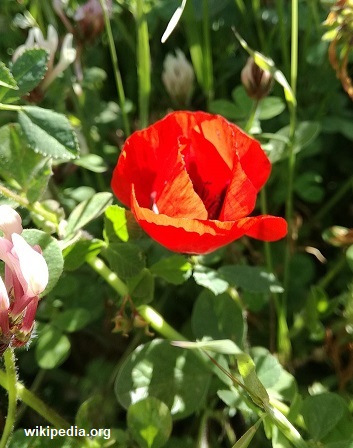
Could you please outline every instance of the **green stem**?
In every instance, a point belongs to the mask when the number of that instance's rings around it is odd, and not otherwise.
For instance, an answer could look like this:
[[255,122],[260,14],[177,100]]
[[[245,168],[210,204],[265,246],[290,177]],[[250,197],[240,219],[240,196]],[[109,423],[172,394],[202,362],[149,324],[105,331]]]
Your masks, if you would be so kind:
[[[149,325],[156,331],[167,339],[172,340],[187,340],[184,336],[179,333],[168,324],[158,312],[151,307],[146,305],[140,305],[137,309],[138,312]],[[128,295],[128,289],[125,283],[120,280],[117,275],[108,268],[100,258],[96,258],[86,261],[98,274],[100,274],[107,282],[119,295],[124,296]]]
[[0,104],[0,110],[11,111],[21,111],[23,108],[23,106],[15,105],[9,105],[1,103]]
[[187,339],[168,324],[160,314],[156,310],[151,307],[147,305],[142,305],[137,308],[138,312],[149,325],[162,336],[169,340],[173,340],[186,341]]
[[139,88],[139,103],[140,125],[143,128],[148,126],[149,116],[149,101],[151,89],[151,67],[150,56],[149,37],[147,20],[143,10],[143,0],[137,0],[137,40],[138,44],[137,53],[138,78]]
[[203,16],[202,28],[203,40],[203,57],[206,89],[207,93],[208,101],[212,100],[214,94],[214,90],[212,54],[211,46],[210,33],[209,7],[209,0],[203,0],[202,6]]
[[39,215],[45,219],[45,220],[50,222],[58,226],[57,216],[55,214],[48,211],[38,202],[31,204],[28,199],[21,196],[4,186],[0,184],[0,195],[2,195],[9,199],[13,200],[23,207],[34,213]]
[[[17,397],[44,418],[56,428],[68,429],[71,425],[51,408],[48,406],[40,399],[34,394],[23,386],[23,384],[19,382],[15,382],[15,386],[17,393]],[[9,391],[10,386],[8,382],[7,375],[4,371],[0,370],[0,385],[5,389]]]
[[210,415],[210,411],[206,410],[202,416],[200,422],[196,444],[196,448],[201,448],[209,446],[208,443],[208,420]]
[[248,119],[244,128],[244,131],[248,133],[250,132],[253,125],[255,119],[258,113],[259,105],[259,101],[257,100],[253,102],[252,106]]
[[277,0],[276,4],[277,6],[278,21],[280,32],[280,39],[282,54],[284,69],[286,76],[289,72],[290,65],[289,61],[287,47],[287,42],[286,23],[284,11],[284,0]]
[[[34,395],[38,389],[41,385],[46,373],[46,370],[42,369],[40,369],[33,382],[30,390]],[[28,407],[25,403],[20,403],[22,404],[18,407],[17,416],[18,420],[22,420],[21,419],[23,415],[26,411]]]
[[87,260],[87,264],[89,264],[98,274],[102,276],[109,285],[121,296],[125,296],[128,294],[128,290],[127,286],[114,272],[110,270],[102,260],[96,257],[92,259]]
[[[281,314],[279,324],[279,328],[278,341],[281,355],[285,360],[289,358],[291,349],[290,344],[287,321],[287,303],[289,280],[289,267],[291,256],[292,246],[293,212],[293,192],[296,157],[294,150],[294,146],[296,123],[296,105],[291,103],[289,106],[290,110],[289,150],[288,173],[288,178],[286,204],[286,218],[288,226],[288,232],[284,263],[284,292],[282,297],[281,310]],[[294,97],[296,96],[296,91],[298,67],[298,0],[292,0],[292,12],[291,41],[291,87]]]
[[252,5],[253,13],[256,25],[258,36],[261,48],[264,53],[267,53],[267,46],[266,39],[264,31],[261,17],[260,2],[259,0],[252,0]]
[[247,12],[246,11],[245,5],[243,0],[235,0],[236,5],[237,5],[239,10],[240,10],[243,15]]
[[353,176],[351,176],[332,197],[332,198],[327,201],[326,203],[317,214],[312,218],[316,221],[320,221],[341,199],[353,186]]
[[[279,297],[277,293],[271,293],[270,312],[270,348],[273,353],[275,350],[275,315],[274,311],[275,311],[278,319],[282,323],[279,325],[283,326],[283,320],[281,307],[281,303]],[[272,255],[271,247],[269,242],[264,242],[264,248],[266,264],[268,271],[272,273],[274,272],[273,262]],[[264,216],[268,213],[266,191],[265,186],[260,193],[261,212]]]
[[4,356],[4,360],[6,372],[6,379],[8,395],[8,409],[5,426],[3,432],[0,442],[0,448],[5,448],[12,432],[15,424],[16,418],[16,413],[17,395],[16,384],[17,380],[15,359],[14,350],[10,347],[5,350]]
[[130,135],[130,126],[127,114],[126,99],[118,63],[118,59],[115,46],[110,22],[109,15],[105,0],[99,0],[104,14],[104,20],[107,33],[110,51],[113,67],[114,75],[116,83],[122,115],[124,125],[124,129],[126,137]]

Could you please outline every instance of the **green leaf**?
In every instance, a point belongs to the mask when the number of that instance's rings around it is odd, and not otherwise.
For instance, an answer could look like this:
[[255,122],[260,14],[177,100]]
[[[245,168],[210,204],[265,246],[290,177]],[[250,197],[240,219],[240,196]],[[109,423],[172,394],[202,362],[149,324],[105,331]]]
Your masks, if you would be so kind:
[[[319,134],[321,130],[321,125],[317,122],[306,121],[298,124],[295,133],[295,137],[293,149],[294,153],[296,154],[303,150],[307,146],[313,142]],[[269,143],[270,143],[271,149],[268,155],[271,162],[275,163],[288,157],[289,153],[288,146],[283,139],[271,139]],[[279,130],[276,134],[289,140],[289,134],[290,130],[288,125]]]
[[7,90],[18,90],[18,87],[15,79],[10,71],[2,61],[0,61],[0,100],[2,99],[4,95],[9,91]]
[[130,243],[111,243],[108,247],[106,251],[106,255],[109,261],[111,269],[120,277],[124,279],[133,277],[138,275],[145,266],[145,261],[144,256],[142,252],[139,247]]
[[321,202],[325,194],[325,190],[322,186],[322,178],[320,174],[310,171],[308,171],[296,177],[294,185],[294,191],[304,200],[311,203],[316,203]]
[[127,285],[129,293],[133,298],[134,304],[136,306],[149,303],[153,300],[154,296],[154,278],[150,271],[144,267],[138,275],[127,279]]
[[22,235],[27,242],[31,245],[39,245],[42,250],[42,254],[45,259],[48,266],[49,274],[49,280],[48,284],[46,288],[42,294],[42,296],[48,294],[55,285],[59,279],[62,273],[63,269],[63,258],[61,249],[57,240],[51,236],[44,232],[36,229],[25,229],[22,233]]
[[255,363],[249,355],[245,353],[240,354],[236,355],[238,365],[238,369],[244,381],[245,386],[248,388],[251,393],[251,397],[255,403],[261,406],[269,403],[269,397],[267,392],[265,388],[259,379],[256,373]]
[[281,98],[277,97],[266,97],[261,101],[260,105],[258,117],[259,120],[267,120],[275,117],[281,114],[285,109],[285,104]]
[[206,287],[216,295],[222,294],[228,289],[229,285],[227,281],[223,279],[221,275],[216,271],[208,267],[202,266],[196,266],[194,270],[193,275],[195,281],[198,285]]
[[149,397],[129,406],[127,414],[127,421],[128,427],[133,437],[140,447],[144,448],[159,448],[163,447],[169,438],[172,428],[172,418],[168,407],[166,404],[154,397]]
[[232,102],[222,99],[217,100],[210,101],[209,108],[209,112],[216,114],[219,114],[230,120],[237,120],[247,118],[243,110],[237,105]]
[[122,366],[115,382],[115,393],[121,405],[127,408],[132,404],[148,397],[155,397],[164,402],[169,408],[174,419],[186,417],[202,407],[205,398],[208,390],[210,379],[210,373],[203,362],[191,351],[179,349],[171,346],[169,342],[156,339],[148,343],[140,346],[131,353]]
[[192,314],[192,327],[194,335],[198,339],[205,337],[209,337],[215,340],[229,339],[235,342],[238,346],[242,348],[243,344],[245,329],[245,325],[242,311],[238,304],[227,294],[223,294],[216,296],[208,290],[204,290],[197,299]]
[[253,359],[256,366],[256,372],[259,379],[266,389],[275,386],[278,382],[284,370],[279,362],[266,348],[262,347],[256,347],[251,349],[251,355]]
[[61,330],[61,331],[70,333],[75,332],[85,327],[90,322],[92,317],[90,312],[83,308],[71,308],[66,310],[55,316],[52,320],[51,324]]
[[192,271],[192,265],[185,256],[179,255],[174,255],[170,257],[163,258],[156,263],[152,265],[150,269],[152,273],[172,284],[177,285],[184,283],[191,275]]
[[249,97],[245,89],[241,84],[233,89],[231,94],[233,99],[236,106],[239,110],[241,114],[238,118],[239,119],[248,119],[249,115],[250,114],[253,107],[254,101],[250,98]]
[[70,271],[76,270],[88,260],[97,256],[101,251],[104,246],[104,242],[100,240],[94,239],[92,240],[80,240],[69,246],[63,250],[65,270]]
[[311,436],[316,440],[320,440],[332,430],[343,416],[346,408],[344,401],[337,394],[331,393],[325,393],[308,397],[303,401],[302,413],[306,426]]
[[51,168],[51,160],[33,152],[28,146],[18,124],[9,124],[0,128],[0,176],[9,183],[22,194],[25,194],[30,203],[37,201],[42,196],[46,189],[50,177],[52,173]]
[[19,89],[15,91],[8,91],[4,96],[3,101],[8,103],[19,99],[26,94],[32,91],[40,82],[46,74],[49,57],[49,53],[46,49],[33,48],[25,50],[16,60],[11,67],[11,72],[17,83]]
[[86,225],[90,222],[95,219],[103,213],[105,209],[109,206],[112,200],[112,194],[108,192],[101,192],[97,193],[90,198],[84,201],[77,205],[68,218],[65,236],[67,238],[75,233]]
[[69,160],[76,158],[78,156],[79,148],[77,139],[75,134],[68,119],[63,115],[48,109],[44,109],[36,106],[23,106],[19,114],[19,123],[27,139],[29,146],[36,152],[40,153],[45,156],[50,156],[54,158]]
[[42,369],[53,369],[63,363],[68,357],[70,353],[71,345],[69,339],[58,329],[50,325],[46,325],[43,329],[38,338],[38,341],[35,348],[35,353],[38,364]]
[[264,269],[266,268],[242,265],[227,265],[220,268],[218,271],[221,277],[231,285],[255,293],[263,293],[274,292],[279,293],[283,292],[283,289],[273,274],[268,272]]
[[257,430],[262,422],[262,420],[258,420],[254,425],[250,427],[242,437],[234,444],[232,448],[248,448]]
[[103,158],[96,154],[84,154],[86,155],[81,155],[80,158],[74,160],[73,163],[78,166],[80,166],[84,168],[93,172],[100,173],[106,172],[107,170],[107,166]]
[[242,353],[242,350],[232,341],[228,339],[223,340],[209,340],[193,342],[185,341],[173,341],[172,345],[183,348],[188,349],[200,349],[216,353],[233,355],[237,354]]
[[[80,406],[75,417],[75,424],[78,428],[86,431],[86,434],[89,434],[92,428],[101,428],[99,436],[92,437],[92,441],[89,445],[93,448],[113,447],[118,448],[128,448],[128,443],[129,438],[128,431],[119,430],[107,427],[107,419],[110,419],[112,414],[112,407],[116,405],[114,398],[114,396],[107,396],[103,389],[99,388],[100,384],[96,386],[96,382],[93,382],[92,385],[89,398],[84,401]],[[78,448],[84,444],[82,439],[80,444],[72,443],[71,448]],[[85,388],[87,391],[87,387],[90,383],[90,379],[85,376]],[[97,371],[96,376],[101,377],[102,371]],[[73,442],[73,436],[70,440]],[[118,442],[117,445],[114,441]]]
[[140,227],[137,223],[132,213],[124,208],[117,205],[110,205],[105,211],[104,228],[105,236],[108,240],[113,242],[118,240],[126,242],[130,239],[137,239],[141,236],[142,232]]

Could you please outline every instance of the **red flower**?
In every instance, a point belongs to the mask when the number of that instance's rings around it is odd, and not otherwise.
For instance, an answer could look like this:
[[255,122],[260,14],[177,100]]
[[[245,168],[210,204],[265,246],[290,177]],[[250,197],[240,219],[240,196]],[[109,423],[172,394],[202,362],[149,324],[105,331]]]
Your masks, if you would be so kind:
[[144,130],[135,132],[127,139],[113,174],[112,189],[120,201],[130,208],[141,227],[154,239],[172,251],[194,254],[203,254],[211,252],[245,235],[265,241],[274,241],[284,237],[287,231],[285,219],[267,215],[247,217],[254,210],[257,194],[268,178],[271,170],[270,163],[259,143],[247,135],[237,127],[220,116],[201,112],[189,112],[181,111],[172,113]]

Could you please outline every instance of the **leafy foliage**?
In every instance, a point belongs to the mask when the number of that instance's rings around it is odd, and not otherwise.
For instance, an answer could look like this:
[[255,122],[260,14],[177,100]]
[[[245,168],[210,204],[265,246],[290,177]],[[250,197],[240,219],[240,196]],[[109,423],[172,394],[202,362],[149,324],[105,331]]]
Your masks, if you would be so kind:
[[[102,15],[98,1],[94,15],[89,17],[83,1],[51,2],[3,0],[0,10],[0,204],[8,204],[21,214],[26,242],[41,249],[49,270],[49,282],[40,299],[32,335],[26,350],[16,349],[17,366],[11,370],[7,356],[0,370],[0,445],[12,448],[37,447],[191,448],[196,446],[224,448],[353,448],[353,281],[353,213],[350,201],[353,186],[351,73],[352,5],[317,0],[303,1],[187,0],[107,1],[107,18]],[[221,115],[258,140],[272,164],[271,177],[259,193],[252,216],[266,214],[285,217],[289,225],[288,237],[273,244],[244,237],[207,255],[172,253],[148,237],[134,218],[132,185],[123,185],[124,205],[112,195],[111,178],[119,156],[124,158],[131,132],[163,118],[177,103],[165,84],[167,54],[174,55],[179,48],[194,76],[172,84],[190,90],[174,93],[191,99],[189,105],[179,103],[179,108]],[[153,170],[142,173],[148,184],[139,186],[137,199],[142,209],[159,215],[157,189],[169,188]],[[87,431],[88,437],[76,437],[66,432],[60,437],[25,436],[23,429],[49,428],[66,430],[75,426]],[[205,198],[208,184],[201,186],[196,165],[191,182],[202,202],[222,203],[226,190],[214,198]],[[252,96],[248,87],[259,88],[264,71],[273,77],[267,96]],[[246,80],[242,72],[249,56],[253,56],[256,76]],[[11,405],[6,417],[7,400],[18,410],[15,431],[11,435]],[[290,40],[295,33],[296,5],[298,9],[298,60]],[[139,164],[154,154],[140,150],[145,143],[138,136]],[[24,41],[32,24],[37,24],[36,42]],[[251,162],[239,158],[239,170],[251,170]],[[0,326],[8,303],[0,296]],[[184,69],[180,63],[169,72],[178,78]],[[230,206],[242,207],[244,197],[237,197]],[[89,433],[93,428],[104,430],[101,434]],[[72,48],[66,35],[73,32]],[[1,261],[0,272],[4,280],[6,275]],[[169,128],[163,142],[175,131]],[[216,148],[222,158],[226,148]],[[0,328],[0,347],[5,335]]]

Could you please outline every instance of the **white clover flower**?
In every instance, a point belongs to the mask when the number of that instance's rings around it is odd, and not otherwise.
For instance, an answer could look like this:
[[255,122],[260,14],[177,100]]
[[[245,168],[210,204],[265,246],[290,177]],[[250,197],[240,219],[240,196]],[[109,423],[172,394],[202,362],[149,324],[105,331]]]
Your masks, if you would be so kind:
[[73,46],[73,36],[71,33],[67,33],[64,38],[61,49],[59,62],[56,65],[47,75],[43,81],[42,86],[45,90],[54,80],[58,76],[65,71],[70,64],[75,61],[76,57],[76,50]]
[[176,49],[176,56],[169,54],[166,57],[164,61],[164,69],[162,75],[162,80],[169,95],[176,104],[182,106],[188,106],[190,101],[194,86],[194,71],[192,66],[180,49]]

